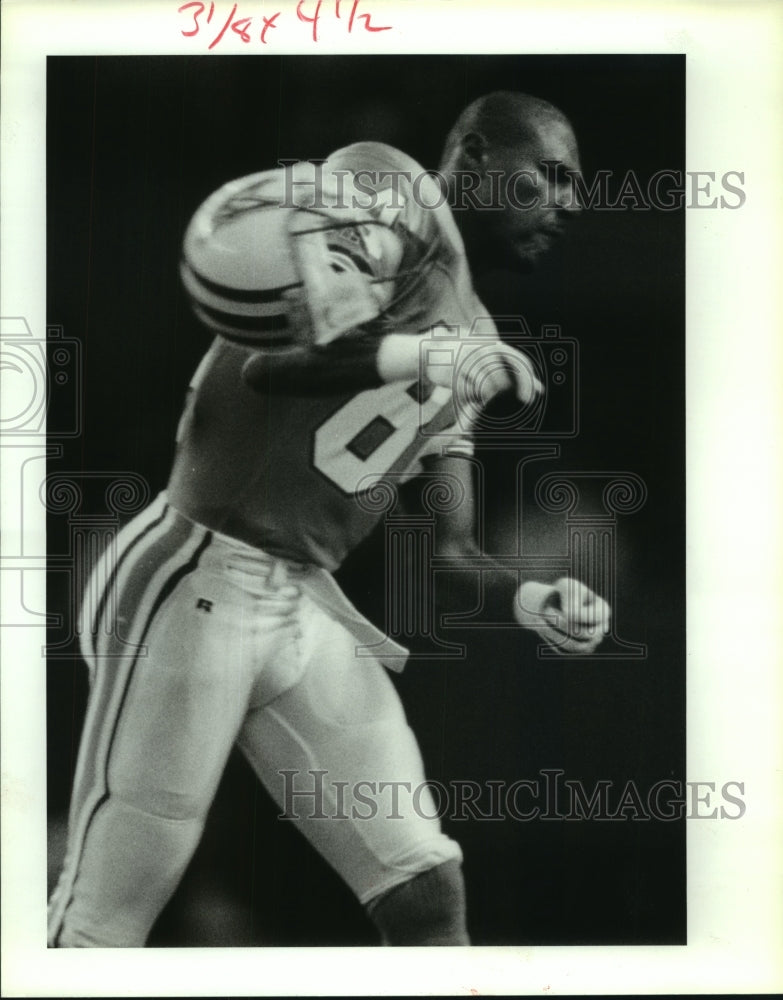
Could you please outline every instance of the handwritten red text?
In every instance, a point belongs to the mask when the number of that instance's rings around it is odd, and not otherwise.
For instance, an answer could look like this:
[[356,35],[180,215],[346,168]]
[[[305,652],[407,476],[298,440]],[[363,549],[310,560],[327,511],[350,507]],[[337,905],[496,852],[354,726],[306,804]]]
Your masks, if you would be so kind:
[[[222,42],[229,32],[238,37],[245,44],[256,41],[267,45],[270,29],[281,27],[277,20],[283,16],[283,11],[276,11],[269,16],[262,14],[254,16],[242,11],[240,16],[239,3],[233,3],[229,11],[227,4],[219,13],[215,1],[192,0],[178,7],[177,11],[184,19],[181,35],[189,38],[199,36],[203,31],[203,37],[210,39],[207,49],[212,50]],[[375,23],[372,12],[362,8],[363,0],[298,0],[296,7],[296,23],[310,25],[309,35],[313,42],[319,42],[319,27],[329,22],[339,21],[348,34],[353,34],[355,28],[363,32],[374,33],[391,30],[392,25]]]

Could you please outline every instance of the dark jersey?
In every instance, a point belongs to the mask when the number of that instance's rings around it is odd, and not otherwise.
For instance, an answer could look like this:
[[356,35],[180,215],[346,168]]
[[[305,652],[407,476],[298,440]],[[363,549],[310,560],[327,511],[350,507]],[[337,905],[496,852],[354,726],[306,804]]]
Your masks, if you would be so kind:
[[[468,430],[457,423],[450,390],[417,381],[398,382],[363,391],[331,395],[267,395],[245,385],[241,372],[250,350],[217,338],[196,372],[179,431],[177,452],[168,489],[170,501],[190,519],[280,556],[335,569],[389,507],[390,489],[421,470],[420,460],[427,454],[470,453]],[[428,211],[405,193],[391,208],[397,228],[407,239],[407,277],[415,290],[395,303],[395,331],[420,333],[437,324],[468,325],[483,311],[473,292],[462,243],[447,206]],[[366,163],[355,150],[367,149],[373,164],[386,163],[388,169],[422,170],[412,160],[376,143],[349,148],[344,161]]]
[[418,383],[396,383],[354,394],[338,396],[265,396],[244,385],[240,372],[249,352],[217,338],[197,373],[181,426],[180,439],[168,491],[171,503],[193,520],[277,555],[334,569],[373,526],[385,509],[389,494],[378,484],[385,480],[393,486],[418,471],[422,455],[442,451],[443,446],[466,447],[455,434],[449,390],[434,387],[422,396]]

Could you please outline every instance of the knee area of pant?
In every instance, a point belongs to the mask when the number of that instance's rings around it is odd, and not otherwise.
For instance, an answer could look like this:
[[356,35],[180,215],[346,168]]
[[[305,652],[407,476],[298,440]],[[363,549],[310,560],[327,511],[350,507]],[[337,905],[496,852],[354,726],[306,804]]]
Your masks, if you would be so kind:
[[434,867],[391,889],[369,904],[368,913],[380,932],[384,945],[468,945],[469,941],[466,925],[465,889],[460,860],[452,859]]
[[204,797],[172,792],[153,792],[119,788],[112,790],[110,801],[119,813],[133,817],[146,817],[153,821],[160,821],[174,823],[183,823],[204,822],[210,804]]

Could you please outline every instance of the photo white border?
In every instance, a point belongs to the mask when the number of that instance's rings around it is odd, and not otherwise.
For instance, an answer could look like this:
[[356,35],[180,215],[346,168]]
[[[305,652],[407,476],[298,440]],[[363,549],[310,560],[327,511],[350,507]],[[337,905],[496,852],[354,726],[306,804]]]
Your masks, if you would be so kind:
[[[214,54],[442,52],[504,53],[686,53],[688,170],[744,171],[746,202],[738,211],[687,210],[688,780],[744,781],[747,812],[738,822],[688,820],[688,946],[429,949],[316,949],[306,957],[294,949],[226,949],[75,951],[45,949],[46,845],[44,636],[41,628],[2,628],[2,994],[6,996],[485,994],[762,993],[783,989],[783,926],[782,829],[780,625],[782,499],[779,466],[783,434],[781,320],[781,141],[783,9],[777,1],[618,3],[498,2],[470,6],[454,0],[362,0],[362,7],[393,30],[372,35],[325,29],[316,48],[295,20],[295,0],[238,0],[241,14],[283,10],[280,28],[264,48],[227,35]],[[2,274],[0,316],[24,316],[37,338],[45,333],[45,111],[47,54],[208,54],[205,39],[182,37],[181,0],[73,0],[7,0],[2,9]],[[18,483],[2,481],[3,553],[39,553],[44,535],[43,510],[34,506],[22,528]],[[24,582],[27,607],[45,607],[44,573],[28,573]]]

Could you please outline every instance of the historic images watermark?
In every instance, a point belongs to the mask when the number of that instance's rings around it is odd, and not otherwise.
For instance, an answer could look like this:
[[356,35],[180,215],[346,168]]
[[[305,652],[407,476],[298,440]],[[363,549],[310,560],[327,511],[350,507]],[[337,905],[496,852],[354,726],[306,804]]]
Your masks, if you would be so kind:
[[510,206],[519,211],[580,208],[601,211],[675,211],[681,209],[739,209],[746,203],[745,172],[733,169],[728,171],[661,169],[645,177],[631,169],[620,175],[608,169],[597,170],[589,177],[557,160],[544,160],[534,169],[471,171],[456,171],[451,186],[439,171],[371,170],[330,169],[326,160],[300,161],[280,158],[279,165],[284,168],[283,207],[353,209],[386,215],[401,211],[410,197],[420,209],[433,210],[447,204],[452,210],[502,211]]
[[676,821],[682,819],[741,819],[746,811],[744,781],[687,781],[665,778],[643,786],[635,781],[597,780],[591,783],[567,777],[561,768],[544,768],[531,777],[510,780],[428,780],[417,784],[396,780],[359,780],[354,783],[330,779],[327,769],[285,769],[278,772],[282,780],[284,810],[279,819],[364,820],[400,820],[412,814],[427,819],[530,822],[536,820],[561,821]]

